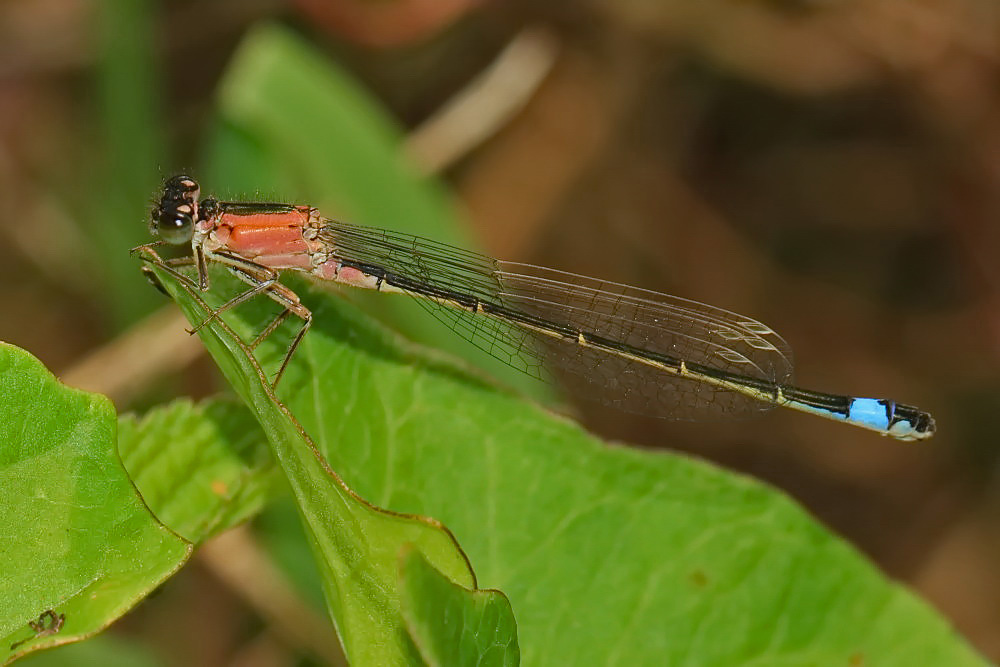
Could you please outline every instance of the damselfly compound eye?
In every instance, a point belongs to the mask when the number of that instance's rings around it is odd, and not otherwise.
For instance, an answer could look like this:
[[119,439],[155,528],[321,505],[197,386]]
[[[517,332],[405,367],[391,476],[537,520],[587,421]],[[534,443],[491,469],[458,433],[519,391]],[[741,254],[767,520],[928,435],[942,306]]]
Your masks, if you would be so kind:
[[193,234],[193,220],[190,214],[175,210],[163,210],[157,220],[156,231],[160,238],[168,244],[179,245],[190,242]]
[[161,199],[152,212],[150,224],[150,232],[157,235],[168,244],[180,245],[190,242],[193,236],[194,221],[198,218],[198,200],[200,189],[196,181],[187,176],[181,175],[170,179],[165,183]]

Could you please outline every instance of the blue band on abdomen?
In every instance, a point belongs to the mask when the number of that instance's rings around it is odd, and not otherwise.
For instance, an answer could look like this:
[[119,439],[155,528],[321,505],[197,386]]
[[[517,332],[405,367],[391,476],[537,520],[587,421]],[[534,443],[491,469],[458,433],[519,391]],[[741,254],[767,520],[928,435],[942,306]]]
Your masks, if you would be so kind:
[[879,430],[889,429],[889,409],[884,399],[861,398],[853,398],[850,404],[847,420],[860,423]]

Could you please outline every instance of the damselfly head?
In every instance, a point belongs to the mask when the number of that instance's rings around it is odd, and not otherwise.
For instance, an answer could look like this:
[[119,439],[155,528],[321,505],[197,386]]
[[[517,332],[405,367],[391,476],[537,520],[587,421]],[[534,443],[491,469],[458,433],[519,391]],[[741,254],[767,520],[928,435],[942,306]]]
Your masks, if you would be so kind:
[[161,199],[152,212],[150,224],[150,232],[167,243],[178,245],[190,242],[198,212],[198,198],[200,194],[200,187],[194,179],[185,175],[179,175],[171,178],[165,182]]

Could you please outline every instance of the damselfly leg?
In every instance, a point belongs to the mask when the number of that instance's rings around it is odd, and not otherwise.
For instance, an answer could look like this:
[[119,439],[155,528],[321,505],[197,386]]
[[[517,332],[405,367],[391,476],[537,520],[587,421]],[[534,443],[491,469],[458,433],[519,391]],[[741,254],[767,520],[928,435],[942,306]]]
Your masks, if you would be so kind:
[[[277,386],[296,350],[312,323],[312,312],[303,305],[295,292],[278,281],[278,272],[240,257],[234,257],[220,253],[212,259],[225,266],[233,275],[251,287],[218,306],[210,309],[206,317],[187,332],[194,334],[226,312],[263,293],[282,306],[283,310],[247,345],[252,352],[265,340],[292,314],[302,319],[302,325],[292,338],[272,383],[272,388]],[[200,291],[208,291],[210,285],[205,266],[205,275],[196,280],[177,269],[187,267],[198,266],[201,273],[201,266],[194,256],[175,258],[164,260],[148,244],[134,249],[144,261],[159,268],[190,287]]]

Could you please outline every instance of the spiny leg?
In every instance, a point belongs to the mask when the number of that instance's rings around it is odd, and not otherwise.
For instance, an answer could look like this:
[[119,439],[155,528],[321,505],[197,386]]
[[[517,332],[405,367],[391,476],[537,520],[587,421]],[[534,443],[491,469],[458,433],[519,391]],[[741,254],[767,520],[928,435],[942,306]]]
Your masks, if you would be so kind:
[[[193,265],[193,258],[187,257],[172,258],[165,260],[161,259],[156,253],[150,250],[155,257],[142,256],[140,259],[148,264],[155,266],[166,272],[176,279],[192,287],[196,287],[197,283],[189,277],[174,268]],[[150,280],[154,287],[158,284],[151,279]],[[145,245],[133,250],[144,249]]]
[[[221,314],[241,304],[259,294],[282,290],[290,294],[294,302],[298,303],[298,297],[290,290],[278,284],[279,272],[275,270],[247,259],[227,253],[213,253],[211,258],[226,267],[241,280],[251,286],[251,289],[240,294],[214,309],[206,318],[192,329],[189,333],[195,333],[215,319]],[[202,276],[201,266],[205,262],[204,255],[200,253],[192,258],[188,258],[189,262],[199,267],[199,286],[208,284],[207,273]],[[285,306],[285,301],[272,296],[281,304]]]
[[250,349],[253,350],[262,342],[267,338],[292,314],[292,310],[286,307],[278,316],[274,318],[270,324],[262,331],[258,335],[249,345]]
[[[303,324],[290,343],[272,385],[276,386],[288,365],[292,356],[311,325],[312,313],[300,301],[294,292],[277,281],[278,273],[272,269],[243,258],[221,253],[212,254],[212,259],[224,265],[251,288],[220,306],[210,310],[209,316],[189,332],[193,334],[224,312],[248,300],[254,296],[263,293],[284,307],[283,311],[257,336],[249,346],[252,351],[264,340],[274,332],[289,315],[293,314],[303,319]],[[196,281],[177,270],[177,267],[198,265],[197,259],[191,256],[162,260],[151,247],[155,243],[133,249],[133,253],[146,249],[153,257],[142,256],[143,261],[155,266],[194,289],[200,289],[202,280]]]
[[[309,329],[312,322],[312,313],[304,308],[305,314],[304,318],[300,313],[294,313],[303,318],[303,324],[289,345],[278,371],[272,383],[272,388],[276,387],[291,359],[295,351]],[[286,309],[285,313],[292,312]],[[284,319],[280,315],[279,318]]]
[[[261,331],[249,345],[250,350],[254,350],[278,328],[290,315],[294,314],[303,320],[303,324],[290,343],[272,383],[272,388],[277,386],[295,351],[311,325],[312,321],[312,313],[300,303],[296,294],[280,283],[274,283],[267,291],[268,296],[286,307],[271,322],[265,329]],[[234,274],[238,271],[233,269]]]
[[[140,259],[147,264],[156,266],[166,271],[175,278],[189,286],[197,287],[198,283],[186,275],[176,270],[176,268],[194,265],[194,259],[190,255],[163,260],[153,248],[164,243],[160,241],[131,248],[130,253],[132,255],[145,252],[149,255],[141,255]],[[165,294],[169,295],[159,282],[150,272],[145,265],[142,270],[148,281],[157,289]]]
[[[196,333],[223,313],[245,302],[259,294],[270,292],[277,289],[278,284],[276,275],[265,277],[248,273],[243,270],[232,267],[228,267],[233,274],[252,285],[251,289],[245,291],[212,310],[206,318],[189,330],[191,334]],[[284,302],[279,300],[279,304]]]
[[258,265],[239,258],[233,258],[237,261],[225,262],[227,268],[236,276],[246,283],[251,285],[251,289],[235,297],[215,310],[208,319],[200,324],[199,328],[222,312],[242,303],[258,294],[264,294],[284,307],[283,311],[249,344],[250,350],[255,350],[259,344],[273,333],[289,315],[294,314],[303,320],[302,326],[293,338],[272,383],[272,387],[276,387],[296,349],[310,327],[312,322],[312,313],[300,301],[296,293],[277,281],[277,272],[264,267],[257,271]]

